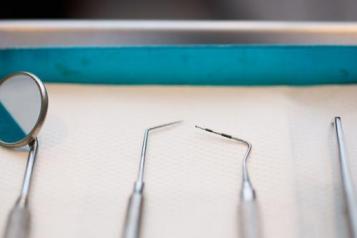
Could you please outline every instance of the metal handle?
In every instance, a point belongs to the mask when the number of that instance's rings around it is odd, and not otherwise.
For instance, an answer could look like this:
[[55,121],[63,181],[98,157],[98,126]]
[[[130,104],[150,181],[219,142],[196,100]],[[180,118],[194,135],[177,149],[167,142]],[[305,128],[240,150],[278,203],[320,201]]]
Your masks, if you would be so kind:
[[123,236],[121,237],[126,238],[139,238],[142,214],[143,202],[143,194],[138,192],[134,192],[131,196],[128,204],[124,227]]
[[242,238],[261,238],[262,236],[261,224],[259,208],[257,203],[256,200],[244,201],[243,199],[240,204],[239,210],[240,214],[240,233]]
[[17,202],[10,212],[8,218],[7,224],[5,230],[4,238],[25,238],[29,237],[30,227],[30,218],[31,218],[29,209],[26,206],[22,206],[18,203]]
[[351,234],[351,237],[357,238],[357,210],[355,186],[354,185],[348,161],[346,147],[344,138],[344,134],[342,126],[342,122],[340,117],[335,117],[335,125],[337,141],[339,154],[340,170],[342,184],[343,188],[344,196],[346,203],[347,210],[347,214],[349,218],[349,222]]

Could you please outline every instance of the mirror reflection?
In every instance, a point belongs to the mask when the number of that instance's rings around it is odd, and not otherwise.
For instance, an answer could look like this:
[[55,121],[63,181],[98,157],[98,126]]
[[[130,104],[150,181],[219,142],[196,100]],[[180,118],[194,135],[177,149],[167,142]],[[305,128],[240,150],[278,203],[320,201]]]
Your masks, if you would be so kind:
[[27,74],[19,73],[3,80],[0,84],[0,141],[10,144],[16,143],[26,138],[33,130],[38,122],[41,110],[42,99],[40,89],[34,78]]

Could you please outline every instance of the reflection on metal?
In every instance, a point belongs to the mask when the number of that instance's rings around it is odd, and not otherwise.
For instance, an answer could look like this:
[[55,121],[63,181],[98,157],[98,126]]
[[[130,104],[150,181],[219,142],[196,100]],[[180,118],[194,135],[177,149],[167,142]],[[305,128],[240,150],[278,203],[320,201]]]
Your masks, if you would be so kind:
[[239,21],[123,21],[110,20],[91,21],[86,20],[84,21],[2,21],[0,24],[0,47],[27,46],[62,45],[146,45],[179,44],[237,44],[241,43],[250,44],[357,44],[357,23],[342,23],[332,22],[328,23],[314,22],[273,22]]
[[19,141],[26,137],[26,134],[22,129],[18,123],[11,115],[1,102],[0,103],[0,135],[2,141],[9,143],[16,141]]
[[[47,114],[48,98],[46,89],[43,83],[35,75],[25,72],[18,72],[20,73],[13,74],[0,81],[0,86],[2,90],[2,96],[4,96],[1,100],[7,99],[12,102],[11,106],[11,110],[5,109],[5,105],[1,107],[3,100],[0,104],[0,114],[2,117],[6,115],[7,119],[2,118],[0,121],[4,122],[8,130],[2,130],[0,125],[0,145],[7,147],[18,148],[26,146],[29,148],[29,153],[26,168],[20,193],[16,202],[9,214],[5,229],[4,238],[27,238],[30,234],[31,219],[30,210],[28,207],[28,200],[31,186],[31,182],[38,150],[38,143],[37,136]],[[32,123],[28,132],[24,132],[21,128],[23,128],[23,124],[19,123],[11,112],[22,111],[26,112],[25,118],[29,117],[28,113],[33,111],[26,111],[24,107],[29,107],[31,102],[33,104],[36,100],[23,101],[28,99],[21,98],[21,93],[27,93],[29,89],[37,93],[40,103],[35,105],[39,112],[34,120],[29,121]],[[31,80],[32,84],[30,89],[23,85],[25,81],[21,81],[21,84],[16,84],[18,91],[8,85],[13,86],[19,77],[23,80]],[[7,133],[12,135],[16,134],[17,136],[11,140]],[[22,92],[19,87],[23,87],[24,91]],[[9,128],[11,129],[9,133]]]

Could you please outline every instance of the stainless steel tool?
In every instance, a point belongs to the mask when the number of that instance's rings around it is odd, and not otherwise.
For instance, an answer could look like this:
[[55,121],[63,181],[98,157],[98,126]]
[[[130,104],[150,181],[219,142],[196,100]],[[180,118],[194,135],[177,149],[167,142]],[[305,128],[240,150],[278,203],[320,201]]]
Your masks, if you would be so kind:
[[338,149],[339,157],[340,171],[342,183],[343,188],[344,196],[346,203],[350,231],[353,238],[357,238],[357,199],[355,189],[352,178],[350,169],[349,168],[349,164],[347,158],[346,147],[344,138],[344,134],[342,126],[341,117],[334,117],[334,123],[336,134]]
[[29,147],[29,153],[24,177],[21,192],[14,206],[10,212],[4,234],[4,238],[25,238],[29,237],[30,231],[30,211],[28,205],[29,196],[32,176],[36,160],[38,149],[38,144],[37,135],[46,117],[48,105],[48,98],[46,89],[43,83],[35,75],[25,72],[20,72],[7,77],[0,82],[0,145],[10,148]]
[[143,193],[144,189],[144,171],[146,159],[146,154],[149,134],[151,131],[176,124],[182,121],[176,121],[170,123],[164,124],[149,128],[145,130],[144,136],[141,153],[141,157],[139,166],[139,170],[136,182],[134,184],[134,188],[129,200],[122,237],[125,238],[139,238],[140,234],[140,230],[143,210],[143,201],[144,197]]
[[242,184],[240,197],[239,212],[240,228],[241,238],[258,238],[262,237],[262,230],[260,214],[257,202],[255,190],[250,179],[247,165],[250,153],[252,149],[252,144],[245,140],[223,133],[217,132],[213,130],[207,128],[203,128],[196,125],[195,127],[202,130],[222,136],[228,139],[233,140],[246,145],[247,149],[243,159],[242,166]]

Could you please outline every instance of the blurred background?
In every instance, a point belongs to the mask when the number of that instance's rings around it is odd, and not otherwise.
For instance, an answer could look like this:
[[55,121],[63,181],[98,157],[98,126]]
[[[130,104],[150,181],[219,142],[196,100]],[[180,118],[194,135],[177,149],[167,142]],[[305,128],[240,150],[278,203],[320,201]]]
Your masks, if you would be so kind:
[[4,0],[0,9],[0,19],[65,19],[69,18],[74,19],[178,19],[184,19],[241,20],[264,20],[333,21],[350,21],[357,20],[357,0],[99,0],[62,0],[40,1],[36,0],[24,1],[13,0],[9,1]]

